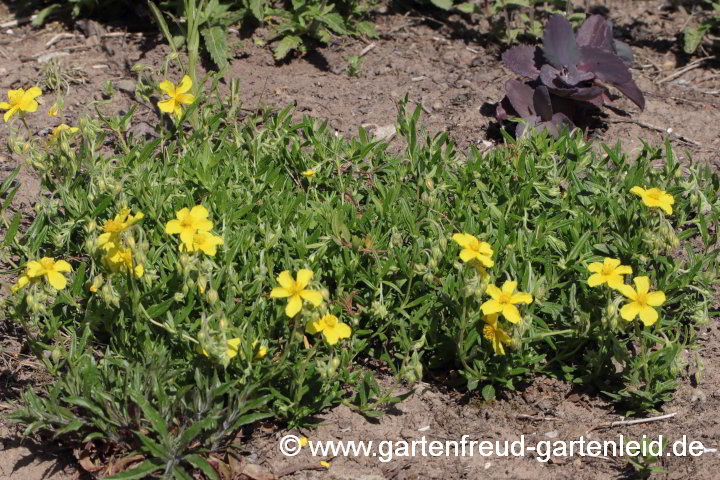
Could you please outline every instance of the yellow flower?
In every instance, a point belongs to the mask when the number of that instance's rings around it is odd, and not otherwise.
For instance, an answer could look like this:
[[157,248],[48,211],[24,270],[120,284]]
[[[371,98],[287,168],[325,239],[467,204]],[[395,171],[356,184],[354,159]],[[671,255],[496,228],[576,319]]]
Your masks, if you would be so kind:
[[35,98],[43,94],[42,93],[41,89],[35,86],[26,91],[23,89],[9,90],[7,95],[10,103],[4,102],[0,102],[0,110],[8,110],[4,115],[4,121],[7,123],[11,117],[20,111],[30,112],[31,113],[36,111],[38,104]]
[[322,304],[323,298],[321,292],[306,289],[313,275],[312,271],[305,269],[300,269],[297,274],[297,280],[294,281],[289,271],[285,270],[277,277],[277,281],[281,286],[273,288],[270,294],[270,298],[285,298],[290,297],[287,305],[285,311],[288,316],[292,318],[302,309],[303,300],[307,300],[316,307]]
[[116,271],[133,271],[136,277],[142,277],[144,273],[144,267],[141,265],[136,265],[133,269],[132,250],[129,248],[118,247],[109,250],[105,258],[106,261],[111,270]]
[[320,465],[325,468],[328,469],[331,467],[331,463],[326,461],[320,461]]
[[511,345],[511,339],[505,331],[497,326],[497,321],[500,314],[484,315],[484,321],[486,324],[483,329],[483,335],[486,339],[490,340],[495,354],[500,355],[504,355],[505,353],[504,345]]
[[60,139],[62,133],[65,132],[70,136],[72,136],[80,130],[76,127],[71,127],[65,124],[62,124],[52,129],[51,140],[56,141]]
[[166,234],[180,234],[181,241],[188,247],[193,246],[194,235],[199,232],[209,232],[212,228],[213,224],[208,218],[209,214],[208,210],[202,205],[198,205],[189,210],[188,208],[184,208],[176,212],[176,218],[167,222],[165,229]]
[[653,308],[663,304],[666,299],[664,292],[660,291],[653,292],[649,292],[650,282],[647,276],[634,277],[634,282],[636,286],[637,290],[629,285],[621,285],[618,290],[631,301],[622,307],[620,311],[621,317],[627,321],[632,321],[635,317],[639,315],[641,321],[647,326],[653,325],[658,320],[658,312]]
[[351,329],[347,324],[340,322],[336,316],[331,314],[326,314],[323,317],[316,321],[311,321],[306,327],[306,331],[309,333],[314,334],[322,332],[328,344],[333,345],[337,343],[339,339],[348,338],[351,336]]
[[488,300],[481,305],[482,312],[486,315],[490,315],[496,313],[501,313],[510,323],[519,323],[522,319],[518,310],[515,304],[530,304],[533,300],[531,294],[520,292],[514,293],[518,283],[514,281],[506,281],[501,289],[494,285],[488,285],[486,292],[490,295],[491,300]]
[[265,357],[268,351],[268,349],[265,345],[261,344],[258,348],[258,340],[254,340],[252,344],[253,349],[257,351],[256,352],[253,358],[254,359],[261,359]]
[[304,436],[302,437],[300,437],[299,440],[300,447],[306,447],[308,444],[308,438]]
[[16,292],[20,289],[24,287],[30,282],[30,278],[25,274],[21,276],[20,276],[17,281],[11,288],[12,293]]
[[[238,354],[241,341],[241,338],[232,338],[227,341],[226,355],[229,360],[233,358]],[[208,353],[205,349],[198,345],[195,349],[200,353],[201,353],[207,357],[209,357]]]
[[192,81],[189,76],[185,75],[177,87],[170,81],[166,79],[157,86],[168,95],[169,99],[158,102],[159,109],[163,112],[173,114],[179,117],[182,115],[182,104],[191,104],[195,101],[195,97],[191,94],[187,92],[192,88]]
[[622,265],[620,260],[605,257],[603,263],[595,262],[589,264],[588,269],[593,274],[588,279],[588,283],[591,288],[606,283],[612,288],[616,289],[624,284],[624,274],[632,274],[632,267]]
[[457,233],[452,236],[452,240],[459,244],[462,248],[460,253],[460,257],[463,262],[469,262],[473,260],[476,260],[486,267],[491,267],[495,264],[491,258],[493,254],[491,246],[486,242],[482,242],[473,235],[464,233]]
[[302,172],[302,175],[309,178],[315,176],[316,172],[316,171],[312,169],[309,169]]
[[58,115],[59,111],[59,105],[56,103],[54,103],[48,110],[48,116],[54,117]]
[[640,186],[636,186],[631,188],[630,192],[639,196],[642,198],[643,202],[646,206],[660,208],[668,215],[672,215],[672,206],[674,203],[674,197],[663,190],[657,188],[653,188],[646,190]]
[[67,279],[61,274],[64,272],[72,272],[70,264],[63,260],[56,261],[48,257],[44,257],[38,261],[28,261],[26,274],[27,280],[25,280],[21,277],[18,282],[19,288],[25,285],[31,280],[37,278],[46,277],[49,284],[57,290],[61,290],[65,288],[67,284]]
[[198,232],[193,235],[191,244],[181,244],[181,251],[193,252],[199,250],[203,251],[206,255],[213,256],[217,253],[217,245],[224,245],[223,237],[215,236],[208,232]]
[[143,213],[139,212],[135,215],[130,215],[131,210],[127,208],[121,210],[113,219],[106,220],[101,228],[103,232],[96,240],[96,246],[101,247],[107,251],[119,247],[119,238],[122,233],[144,217]]

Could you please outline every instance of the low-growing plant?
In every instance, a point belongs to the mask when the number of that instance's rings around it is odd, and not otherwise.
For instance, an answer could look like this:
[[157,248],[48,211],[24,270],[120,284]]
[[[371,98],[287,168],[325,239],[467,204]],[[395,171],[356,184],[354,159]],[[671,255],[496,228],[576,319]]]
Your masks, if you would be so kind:
[[497,107],[496,117],[502,121],[510,117],[521,117],[525,123],[516,130],[519,135],[525,132],[527,127],[549,130],[554,135],[561,124],[571,128],[592,109],[603,105],[611,101],[608,85],[616,88],[643,110],[645,103],[643,95],[633,80],[628,65],[632,64],[632,53],[627,45],[614,39],[612,33],[612,25],[600,15],[594,15],[586,20],[575,35],[569,22],[561,15],[552,15],[544,32],[543,47],[527,46],[516,46],[503,53],[503,63],[515,73],[532,80],[524,83],[512,79],[506,83],[506,96]]
[[[578,133],[537,133],[489,151],[458,152],[446,132],[430,137],[418,127],[422,107],[409,111],[405,100],[398,105],[397,130],[406,147],[397,154],[363,130],[348,140],[335,134],[326,124],[310,118],[294,119],[289,108],[239,120],[233,102],[199,86],[190,99],[184,91],[189,82],[155,73],[145,79],[169,94],[156,100],[172,122],[159,122],[154,139],[129,135],[135,109],[113,119],[96,103],[97,116],[53,129],[53,135],[40,139],[14,122],[10,148],[37,170],[44,190],[29,228],[21,232],[16,214],[2,243],[3,256],[18,277],[3,307],[4,318],[24,326],[27,344],[54,379],[45,386],[27,389],[11,418],[24,425],[27,435],[49,435],[77,448],[84,460],[107,465],[124,479],[151,476],[186,479],[194,468],[215,479],[228,466],[228,451],[263,418],[290,427],[307,424],[311,416],[340,403],[371,416],[382,415],[386,406],[402,399],[373,379],[376,364],[408,383],[426,379],[480,392],[488,400],[543,373],[604,393],[629,413],[654,409],[669,399],[683,367],[681,352],[694,346],[696,325],[706,322],[717,270],[720,177],[707,166],[679,163],[670,145],[646,146],[631,159],[620,149],[589,143]],[[8,94],[6,121],[37,113],[37,87]]]
[[698,48],[706,39],[710,33],[717,33],[720,29],[720,0],[702,0],[697,2],[701,8],[697,9],[693,9],[699,19],[698,23],[685,27],[682,33],[683,39],[683,49],[686,53],[691,54],[695,52]]

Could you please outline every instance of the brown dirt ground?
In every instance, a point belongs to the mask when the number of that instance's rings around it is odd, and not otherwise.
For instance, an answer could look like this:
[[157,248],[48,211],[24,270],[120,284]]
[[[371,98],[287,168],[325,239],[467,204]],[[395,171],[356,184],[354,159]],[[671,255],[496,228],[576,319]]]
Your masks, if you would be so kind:
[[[483,149],[498,141],[488,109],[502,97],[503,83],[513,75],[499,64],[500,48],[487,39],[488,24],[480,17],[464,18],[454,15],[432,20],[417,13],[394,12],[383,6],[374,18],[381,38],[369,42],[345,37],[303,58],[277,64],[267,47],[257,46],[252,37],[237,33],[239,47],[226,78],[242,79],[245,108],[252,111],[265,106],[281,107],[295,103],[297,113],[328,119],[332,127],[343,135],[353,135],[362,124],[391,125],[396,119],[395,101],[407,94],[412,101],[421,102],[426,113],[422,125],[431,132],[447,130],[462,150],[473,144]],[[696,65],[677,51],[675,37],[687,20],[683,13],[665,11],[663,1],[634,2],[622,0],[612,2],[611,15],[619,35],[633,46],[636,57],[634,75],[648,102],[643,113],[621,98],[589,135],[612,145],[620,139],[626,150],[642,148],[642,140],[658,143],[669,128],[681,157],[720,165],[720,64],[710,58]],[[475,440],[515,440],[522,432],[529,444],[542,440],[577,439],[594,426],[620,419],[602,399],[576,391],[562,382],[539,378],[526,389],[489,404],[426,383],[415,387],[415,394],[375,423],[342,406],[318,416],[318,429],[301,432],[312,440],[371,440],[400,439],[457,440],[465,433]],[[0,30],[0,90],[29,86],[44,82],[38,56],[51,52],[68,55],[58,58],[72,74],[63,118],[49,119],[44,113],[55,99],[48,93],[40,113],[29,118],[34,133],[92,112],[86,107],[90,99],[99,99],[103,82],[112,80],[119,92],[110,110],[121,111],[134,102],[132,64],[141,63],[160,68],[169,50],[155,33],[119,35],[122,30],[106,25],[103,30],[116,36],[85,36],[79,29],[55,23],[36,30],[26,25]],[[282,478],[388,479],[441,478],[548,478],[599,479],[635,478],[623,459],[575,458],[542,463],[532,458],[401,458],[384,464],[376,458],[335,458],[329,471],[301,469]],[[18,439],[16,430],[1,415],[10,409],[24,387],[43,383],[39,362],[25,355],[19,334],[6,324],[0,332],[0,479],[78,478],[85,475],[69,451]],[[606,440],[616,439],[618,435],[653,438],[661,434],[672,441],[685,435],[710,447],[720,448],[720,329],[715,320],[700,330],[697,353],[706,365],[702,376],[685,379],[664,412],[678,412],[674,418],[652,423],[593,431],[585,437]],[[247,440],[245,457],[265,470],[283,474],[297,467],[318,467],[305,448],[297,457],[284,458],[277,449],[277,440],[288,431],[260,428]],[[720,458],[716,452],[696,458],[663,457],[661,466],[670,472],[656,478],[710,480],[718,477]],[[35,175],[23,166],[12,208],[24,211],[28,225],[41,188]],[[151,133],[157,112],[141,107],[136,133]],[[346,74],[347,58],[368,48],[358,78]],[[17,155],[0,153],[0,171],[7,172],[24,163]],[[0,24],[12,18],[4,5],[0,5]],[[0,276],[0,296],[8,286],[9,276]],[[45,46],[60,33],[76,35]],[[8,142],[10,128],[1,128],[0,142]]]

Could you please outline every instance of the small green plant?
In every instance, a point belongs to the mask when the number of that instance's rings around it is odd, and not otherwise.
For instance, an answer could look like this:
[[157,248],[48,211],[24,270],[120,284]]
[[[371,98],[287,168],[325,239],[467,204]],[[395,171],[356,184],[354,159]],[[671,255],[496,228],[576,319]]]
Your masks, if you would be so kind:
[[[276,60],[283,60],[291,51],[297,51],[301,54],[305,54],[309,47],[308,41],[312,40],[328,44],[333,34],[344,35],[363,35],[372,37],[376,35],[374,27],[370,23],[356,20],[365,13],[365,9],[361,3],[354,0],[350,0],[346,2],[329,2],[325,0],[294,0],[285,3],[281,8],[273,8],[268,10],[268,21],[273,25],[271,37],[271,41],[275,41],[274,54]],[[341,15],[340,11],[345,11],[345,15]]]
[[359,77],[361,73],[361,67],[363,62],[363,58],[358,55],[353,55],[347,58],[348,63],[347,68],[347,72],[349,76],[354,77]]
[[668,445],[668,440],[663,438],[661,442],[657,440],[652,441],[644,436],[639,442],[641,455],[635,456],[627,456],[626,459],[629,466],[633,471],[636,477],[642,480],[648,479],[654,474],[666,474],[670,472],[660,466],[662,459],[663,452],[665,452]]
[[698,2],[703,8],[696,10],[699,18],[699,23],[685,28],[682,33],[683,37],[683,50],[689,54],[694,53],[707,37],[711,33],[720,30],[720,0],[703,0]]

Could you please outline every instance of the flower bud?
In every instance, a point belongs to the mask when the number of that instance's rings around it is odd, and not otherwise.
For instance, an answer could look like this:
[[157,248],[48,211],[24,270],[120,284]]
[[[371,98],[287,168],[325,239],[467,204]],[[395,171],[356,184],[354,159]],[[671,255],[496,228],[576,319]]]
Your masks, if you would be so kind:
[[228,327],[228,323],[229,325],[228,319],[225,317],[223,317],[219,320],[218,325],[221,330],[226,330]]
[[334,357],[331,362],[332,367],[335,369],[337,369],[340,365],[340,359],[336,357]]
[[207,296],[207,299],[210,304],[214,304],[218,301],[219,297],[217,290],[213,289],[209,289]]
[[53,362],[57,364],[62,358],[62,353],[60,349],[56,347],[52,350],[51,357]]

